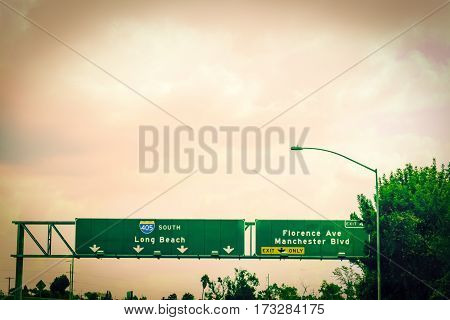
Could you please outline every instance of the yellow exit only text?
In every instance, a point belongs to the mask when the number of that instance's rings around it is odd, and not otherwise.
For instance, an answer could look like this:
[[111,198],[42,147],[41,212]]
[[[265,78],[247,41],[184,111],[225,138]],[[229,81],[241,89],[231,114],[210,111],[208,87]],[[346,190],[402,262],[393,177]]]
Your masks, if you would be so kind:
[[303,247],[261,247],[261,254],[272,255],[279,255],[283,254],[290,255],[304,255],[305,253],[305,248]]

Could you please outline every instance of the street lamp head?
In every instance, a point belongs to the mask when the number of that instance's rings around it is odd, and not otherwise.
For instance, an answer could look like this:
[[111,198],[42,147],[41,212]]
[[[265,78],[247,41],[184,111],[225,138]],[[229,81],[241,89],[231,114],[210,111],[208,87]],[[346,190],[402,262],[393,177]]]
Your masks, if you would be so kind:
[[293,146],[292,145],[291,150],[298,151],[304,150],[303,149],[303,148],[299,146]]

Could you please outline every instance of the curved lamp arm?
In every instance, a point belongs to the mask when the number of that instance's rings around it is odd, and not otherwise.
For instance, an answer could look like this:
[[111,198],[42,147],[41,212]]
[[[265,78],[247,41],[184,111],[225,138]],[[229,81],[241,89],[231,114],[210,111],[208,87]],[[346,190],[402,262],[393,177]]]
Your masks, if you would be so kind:
[[339,153],[329,150],[320,148],[306,147],[294,146],[290,149],[294,151],[311,150],[315,150],[322,151],[334,154],[344,158],[361,166],[375,173],[377,172],[377,169],[374,169],[367,166],[357,161]]

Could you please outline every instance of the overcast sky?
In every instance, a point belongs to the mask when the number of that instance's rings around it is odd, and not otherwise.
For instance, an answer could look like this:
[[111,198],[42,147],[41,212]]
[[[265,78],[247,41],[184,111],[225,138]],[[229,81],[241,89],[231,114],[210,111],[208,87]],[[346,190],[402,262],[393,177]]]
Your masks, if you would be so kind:
[[[431,164],[434,157],[441,164],[450,160],[449,130],[450,90],[450,6],[443,8],[388,44],[388,42],[443,4],[443,0],[399,1],[239,1],[5,1],[11,6],[62,41],[65,46],[4,5],[0,7],[0,277],[14,276],[15,261],[8,256],[15,251],[16,230],[11,220],[73,220],[78,217],[125,217],[187,176],[176,172],[139,173],[138,132],[139,125],[176,128],[182,122],[192,127],[196,133],[201,126],[261,126],[274,119],[266,127],[277,127],[286,132],[294,126],[298,137],[306,126],[310,128],[304,145],[331,148],[387,173],[408,163],[422,166]],[[244,218],[249,221],[256,219],[321,219],[316,213],[273,185],[278,185],[329,219],[346,219],[357,207],[356,196],[361,193],[373,197],[374,177],[370,172],[331,155],[311,152],[303,154],[310,174],[304,174],[298,163],[295,175],[286,170],[279,174],[263,173],[273,184],[258,175],[243,173],[239,165],[242,145],[238,134],[233,141],[233,174],[225,173],[226,147],[224,139],[211,146],[219,154],[219,169],[213,174],[196,173],[133,215],[137,218]],[[332,270],[343,263],[335,261],[162,261],[130,260],[77,260],[75,268],[75,292],[111,290],[114,297],[123,297],[128,289],[155,299],[176,292],[179,296],[188,291],[199,297],[201,292],[200,278],[205,272],[214,278],[232,273],[235,266],[257,273],[264,286],[267,273],[272,281],[297,286],[305,284],[316,290],[323,279],[331,279]],[[54,260],[26,261],[24,281],[31,288],[41,279],[47,282],[69,269],[69,263]],[[289,141],[271,147],[270,158],[289,157]],[[353,65],[349,70],[304,101],[275,119],[283,111]],[[163,112],[122,83],[136,90],[168,112]],[[46,236],[44,229],[35,229],[43,243]],[[70,240],[74,234],[70,228],[62,228]],[[36,252],[29,240],[25,250]],[[7,281],[1,280],[0,288],[6,291]],[[52,266],[44,275],[39,272]]]

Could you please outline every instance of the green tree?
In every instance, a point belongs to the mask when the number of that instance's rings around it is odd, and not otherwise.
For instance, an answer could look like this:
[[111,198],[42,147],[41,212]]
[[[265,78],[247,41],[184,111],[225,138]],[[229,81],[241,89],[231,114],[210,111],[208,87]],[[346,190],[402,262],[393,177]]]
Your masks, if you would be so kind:
[[358,299],[357,289],[361,282],[362,278],[361,274],[357,273],[352,266],[348,267],[349,266],[343,266],[336,268],[333,272],[334,277],[338,280],[342,287],[343,292],[347,300],[353,300]]
[[279,287],[276,283],[273,283],[267,287],[263,290],[258,292],[256,296],[257,299],[260,300],[274,300],[278,299],[279,295],[280,288]]
[[109,291],[108,290],[102,298],[102,300],[113,300],[112,295],[113,294]]
[[220,300],[224,299],[225,291],[225,284],[224,280],[220,277],[219,278],[218,276],[217,281],[211,281],[208,277],[207,291],[205,291],[204,297],[208,300]]
[[195,299],[194,295],[188,292],[187,292],[183,294],[182,299],[183,300],[193,300]]
[[41,291],[40,290],[40,294],[39,292],[41,298],[54,298],[54,297],[51,292],[50,290],[45,289]]
[[87,292],[83,294],[85,295],[83,296],[85,296],[87,300],[99,300],[100,294],[101,293],[95,292]]
[[223,279],[218,277],[217,281],[208,281],[208,290],[205,294],[206,299],[213,300],[220,300],[224,299],[229,300],[251,300],[256,299],[256,289],[259,284],[259,281],[255,274],[250,273],[245,270],[234,269],[235,273],[233,278],[228,276]]
[[[380,207],[381,271],[381,280],[382,298],[387,299],[421,299],[444,298],[450,296],[450,209],[450,163],[438,169],[434,160],[431,166],[417,168],[409,164],[387,176],[383,176],[379,181]],[[371,239],[368,258],[356,261],[363,271],[364,277],[357,287],[360,298],[372,299],[376,298],[376,217],[373,203],[363,195],[359,195],[358,199],[360,214],[352,214],[352,218],[359,218],[364,222]]]
[[65,291],[69,286],[70,282],[66,275],[62,275],[60,276],[55,278],[53,282],[52,282],[50,286],[50,290],[52,297],[59,298],[67,298],[69,294]]
[[163,298],[163,300],[177,300],[178,298],[176,294],[174,293],[170,294],[167,298]]
[[257,297],[258,299],[271,300],[296,300],[301,298],[298,293],[298,289],[294,287],[288,286],[284,284],[280,286],[277,285],[279,284],[273,283],[267,288],[263,291],[258,292]]
[[295,300],[300,299],[297,288],[285,285],[286,284],[282,284],[280,292],[280,300]]
[[344,300],[342,288],[338,285],[333,283],[328,283],[328,282],[324,280],[321,286],[318,291],[319,291],[320,295],[319,294],[319,299],[324,300]]
[[227,289],[224,296],[225,300],[252,300],[256,299],[256,288],[259,284],[259,280],[253,272],[253,274],[245,270],[241,270],[235,269],[234,279],[227,277],[225,280],[225,286]]
[[208,285],[210,281],[209,277],[206,274],[201,277],[202,289],[202,300],[204,300],[204,294],[205,290]]
[[303,290],[301,294],[300,295],[300,299],[303,300],[317,300],[318,298],[314,292],[314,289],[312,292],[308,292],[308,286],[304,284],[302,284]]
[[290,286],[283,284],[280,287],[277,283],[272,283],[269,287],[262,291],[258,292],[257,299],[270,300],[313,300],[318,298],[312,293],[307,293],[307,286],[303,286],[303,293],[298,293],[298,288]]

